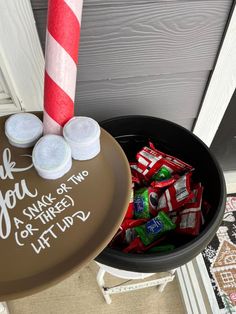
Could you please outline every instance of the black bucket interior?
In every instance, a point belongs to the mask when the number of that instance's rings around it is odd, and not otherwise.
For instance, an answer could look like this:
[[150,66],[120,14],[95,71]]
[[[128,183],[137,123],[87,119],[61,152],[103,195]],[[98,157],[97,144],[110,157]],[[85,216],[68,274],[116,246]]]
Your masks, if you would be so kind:
[[189,131],[182,127],[166,120],[144,116],[126,116],[112,119],[102,122],[101,126],[116,138],[116,139],[122,147],[129,161],[135,161],[136,153],[151,140],[159,150],[177,157],[190,164],[195,168],[193,179],[196,182],[201,182],[204,187],[203,199],[210,203],[211,209],[208,214],[199,236],[193,237],[184,235],[170,234],[168,241],[176,246],[175,250],[167,253],[145,254],[127,254],[111,248],[107,248],[95,259],[98,261],[109,266],[131,271],[146,272],[155,272],[168,270],[179,266],[189,261],[203,250],[213,237],[221,222],[224,211],[226,194],[225,189],[225,185],[222,171],[216,160],[206,145]]

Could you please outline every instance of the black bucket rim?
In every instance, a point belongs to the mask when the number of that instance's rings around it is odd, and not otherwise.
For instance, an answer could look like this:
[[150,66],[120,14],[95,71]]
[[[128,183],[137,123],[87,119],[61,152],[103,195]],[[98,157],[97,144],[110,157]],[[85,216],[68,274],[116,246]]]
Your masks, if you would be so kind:
[[[214,236],[219,227],[220,223],[222,220],[224,214],[224,210],[226,202],[226,186],[224,177],[223,172],[216,157],[212,153],[207,145],[197,136],[192,132],[180,125],[174,122],[162,118],[145,115],[125,115],[127,116],[122,116],[110,118],[100,122],[101,126],[116,121],[127,119],[150,119],[158,121],[162,121],[168,124],[178,128],[185,132],[186,132],[202,145],[209,155],[213,162],[215,166],[219,180],[220,186],[220,194],[218,206],[219,210],[214,213],[211,219],[207,225],[201,233],[187,243],[180,246],[176,248],[171,252],[146,254],[129,254],[110,248],[106,248],[97,256],[96,260],[101,263],[105,264],[105,260],[108,258],[114,262],[114,265],[118,263],[113,259],[117,258],[121,261],[122,260],[123,264],[128,263],[135,259],[135,270],[140,268],[137,264],[144,262],[147,263],[153,263],[154,261],[163,262],[168,258],[168,261],[171,265],[171,260],[181,259],[181,255],[185,252],[186,248],[190,249],[194,251],[200,247],[205,246],[209,243]],[[123,269],[128,269],[125,267],[116,268]],[[141,272],[147,272],[142,270],[141,270]],[[199,251],[195,256],[199,254]],[[178,266],[183,264],[180,263]],[[207,233],[208,237],[206,238]]]

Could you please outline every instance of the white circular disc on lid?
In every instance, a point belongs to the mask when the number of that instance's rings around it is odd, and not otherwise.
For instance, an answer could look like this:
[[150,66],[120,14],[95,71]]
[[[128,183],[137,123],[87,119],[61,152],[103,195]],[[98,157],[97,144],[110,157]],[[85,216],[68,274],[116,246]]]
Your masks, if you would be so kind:
[[32,158],[35,168],[40,176],[46,179],[57,179],[61,177],[69,171],[72,165],[71,150],[68,144],[62,136],[49,134],[51,135],[46,135],[41,138],[36,144],[33,150]]
[[24,148],[28,147],[32,147],[43,134],[43,124],[41,120],[35,115],[31,113],[19,113],[12,115],[6,120],[5,125],[5,133],[11,145]]
[[99,124],[93,119],[88,117],[84,117],[75,117],[70,120],[66,124],[63,129],[63,135],[66,140],[69,144],[71,148],[72,152],[72,158],[79,160],[88,160],[94,158],[100,151],[100,133],[101,133]]

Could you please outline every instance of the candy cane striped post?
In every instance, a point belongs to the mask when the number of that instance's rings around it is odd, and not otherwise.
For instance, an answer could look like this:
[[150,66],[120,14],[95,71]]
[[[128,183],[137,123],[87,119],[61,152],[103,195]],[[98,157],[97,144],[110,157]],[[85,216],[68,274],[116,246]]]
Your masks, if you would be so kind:
[[74,116],[74,102],[76,83],[77,68],[79,45],[81,21],[83,0],[49,0],[48,7],[48,18],[46,38],[45,65],[44,99],[44,134],[61,134],[62,128],[66,122]]

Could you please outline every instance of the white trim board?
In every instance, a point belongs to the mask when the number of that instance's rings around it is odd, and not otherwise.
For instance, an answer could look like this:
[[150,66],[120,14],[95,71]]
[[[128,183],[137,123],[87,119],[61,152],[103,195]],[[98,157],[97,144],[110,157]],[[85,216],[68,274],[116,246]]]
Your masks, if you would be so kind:
[[[228,27],[216,63],[210,82],[207,89],[197,121],[194,128],[193,133],[203,140],[206,145],[210,146],[213,140],[236,87],[236,15],[235,0],[234,2]],[[202,255],[200,253],[193,261],[181,267],[177,271],[177,277],[179,281],[186,310],[188,314],[200,313],[209,313],[216,314],[220,313],[218,305]],[[228,194],[236,192],[236,171],[224,172]],[[204,306],[201,310],[202,300],[204,300]]]
[[224,174],[225,179],[226,183],[227,194],[231,194],[236,193],[236,171],[225,171]]
[[203,259],[202,255],[200,254],[193,260],[177,269],[177,275],[181,290],[186,312],[188,314],[206,314],[210,313],[214,314],[218,314],[220,313],[217,302],[214,296],[214,292],[210,282],[209,281],[209,277]]
[[0,86],[1,90],[0,95],[0,115],[3,115],[12,112],[16,112],[21,110],[20,103],[19,105],[18,99],[12,100],[14,99],[10,92],[10,89],[2,72],[1,67],[0,69]]
[[[6,113],[17,111],[43,110],[43,89],[44,67],[44,59],[40,43],[30,2],[29,0],[8,0],[6,1],[0,1],[0,10],[1,14],[0,25],[0,67],[8,88],[15,107],[13,106],[7,110],[7,103],[5,104]],[[5,113],[4,109],[1,113]]]
[[231,17],[215,67],[207,90],[203,101],[202,106],[193,131],[201,139],[209,146],[210,146],[226,110],[236,87],[236,35],[236,10],[234,7]]
[[209,277],[208,272],[201,253],[195,259],[177,269],[177,276],[181,291],[186,313],[189,314],[219,314],[221,313],[219,309],[217,301],[215,297],[214,291]]
[[[8,114],[21,111],[43,110],[43,89],[44,67],[44,59],[36,27],[30,0],[8,0],[6,1],[0,1],[0,10],[1,14],[0,23],[0,80],[1,84],[0,103],[0,115]],[[8,308],[6,302],[0,303],[0,314],[9,314]]]

